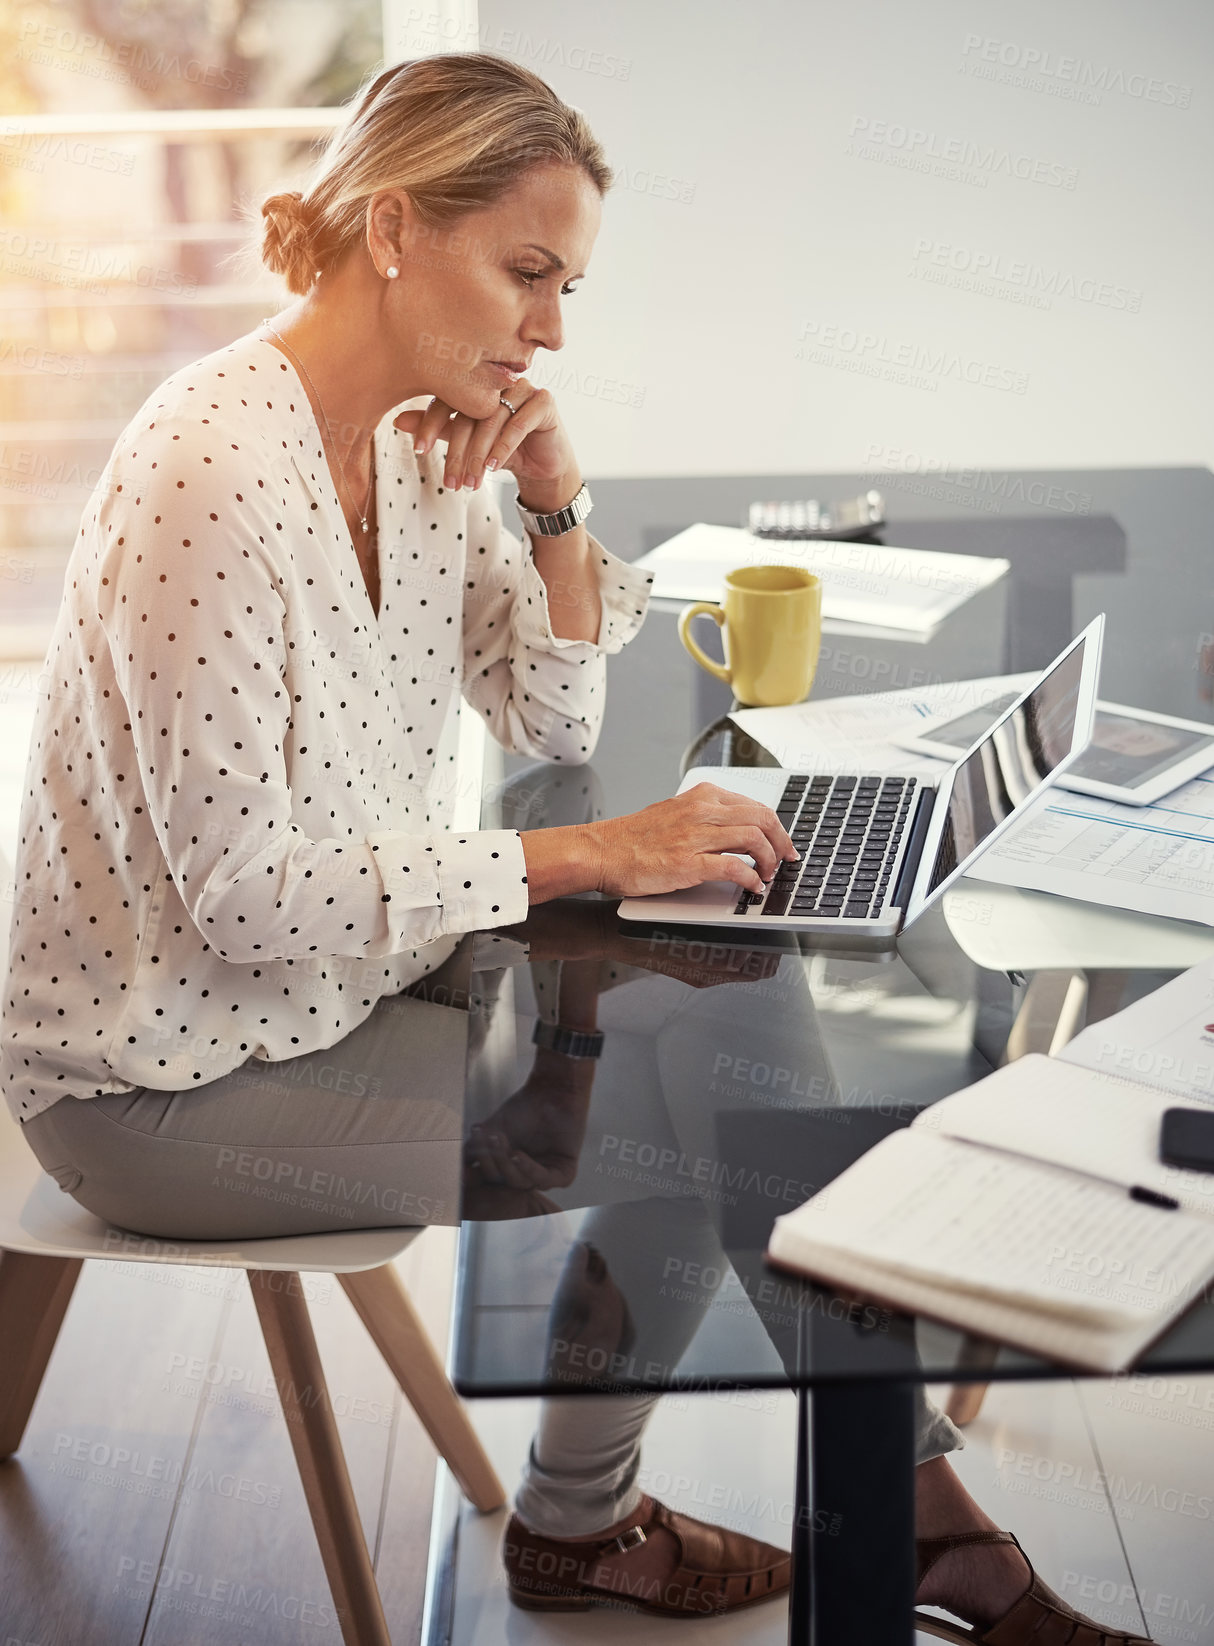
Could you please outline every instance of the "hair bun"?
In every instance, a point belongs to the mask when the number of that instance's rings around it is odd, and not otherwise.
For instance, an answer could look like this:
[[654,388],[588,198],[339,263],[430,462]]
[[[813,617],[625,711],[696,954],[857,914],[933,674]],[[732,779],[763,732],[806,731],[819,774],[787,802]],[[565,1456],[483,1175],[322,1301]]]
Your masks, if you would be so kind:
[[403,190],[422,231],[450,228],[467,215],[499,204],[529,169],[549,165],[580,168],[601,195],[612,181],[602,151],[581,114],[561,102],[552,88],[525,66],[490,54],[468,52],[429,56],[387,68],[372,77],[344,125],[333,132],[324,155],[299,192],[273,193],[261,207],[264,220],[261,254],[265,265],[283,276],[292,294],[308,294],[318,271],[338,280],[346,257],[358,251],[359,261],[345,266],[377,279],[370,257],[368,206],[377,194]]
[[292,293],[302,295],[310,288],[315,265],[310,214],[299,191],[272,195],[264,201],[261,208],[264,221],[262,261],[272,272],[282,275]]

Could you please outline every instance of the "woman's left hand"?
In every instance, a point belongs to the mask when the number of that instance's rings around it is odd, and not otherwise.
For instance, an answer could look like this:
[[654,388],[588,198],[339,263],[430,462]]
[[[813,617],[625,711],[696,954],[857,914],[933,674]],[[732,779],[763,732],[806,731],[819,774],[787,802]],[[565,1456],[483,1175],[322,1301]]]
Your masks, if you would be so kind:
[[478,420],[459,412],[436,396],[427,409],[402,412],[394,421],[395,427],[413,436],[416,453],[424,456],[439,440],[447,443],[444,483],[451,490],[480,487],[487,471],[507,469],[515,476],[522,497],[531,497],[577,471],[576,460],[550,391],[534,387],[523,377],[503,392],[515,409],[513,415],[504,404],[488,417]]

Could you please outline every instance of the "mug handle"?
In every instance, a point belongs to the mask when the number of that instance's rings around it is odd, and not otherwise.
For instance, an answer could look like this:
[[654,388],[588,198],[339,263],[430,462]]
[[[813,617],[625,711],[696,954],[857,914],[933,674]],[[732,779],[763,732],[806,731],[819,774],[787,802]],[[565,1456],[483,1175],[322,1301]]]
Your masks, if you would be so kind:
[[709,615],[721,629],[726,621],[723,607],[714,603],[698,602],[685,609],[680,615],[678,622],[678,632],[683,645],[697,663],[708,672],[727,684],[731,683],[731,672],[727,667],[717,663],[706,655],[691,636],[690,624],[697,615]]

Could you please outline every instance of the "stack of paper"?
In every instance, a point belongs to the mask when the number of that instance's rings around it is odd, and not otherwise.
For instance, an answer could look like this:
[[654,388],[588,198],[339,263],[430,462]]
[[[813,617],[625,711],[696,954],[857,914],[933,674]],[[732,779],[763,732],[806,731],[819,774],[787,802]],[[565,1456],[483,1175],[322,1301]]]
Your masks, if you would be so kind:
[[653,596],[661,599],[721,601],[725,573],[744,565],[777,564],[801,567],[823,579],[823,615],[836,630],[842,626],[894,631],[919,637],[928,635],[947,615],[1008,573],[1009,563],[1002,559],[940,553],[854,542],[766,540],[739,529],[699,523],[646,554],[636,563],[654,572]]
[[897,771],[935,781],[947,763],[929,755],[905,752],[894,740],[917,733],[928,721],[968,712],[997,697],[1001,691],[1024,690],[1037,676],[1028,674],[932,684],[921,687],[815,701],[779,708],[734,710],[729,718],[768,750],[783,767],[816,771],[871,772]]
[[1043,891],[1112,907],[1214,925],[1214,775],[1213,771],[1185,785],[1150,806],[1134,807],[1061,791],[1056,786],[1043,795],[1008,833],[969,871],[976,879]]

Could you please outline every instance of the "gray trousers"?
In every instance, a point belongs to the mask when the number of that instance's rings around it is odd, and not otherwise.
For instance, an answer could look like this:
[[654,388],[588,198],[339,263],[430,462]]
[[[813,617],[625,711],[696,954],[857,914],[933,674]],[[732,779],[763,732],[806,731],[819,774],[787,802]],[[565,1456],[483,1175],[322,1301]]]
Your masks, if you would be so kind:
[[[544,1400],[516,1504],[517,1514],[534,1532],[552,1537],[589,1536],[634,1514],[644,1496],[639,1482],[642,1436],[660,1396],[576,1395]],[[675,1256],[683,1272],[718,1273],[728,1261],[708,1221],[695,1218],[690,1205],[662,1201],[662,1216],[648,1219],[645,1231],[656,1243],[644,1247],[638,1239],[637,1219],[624,1220],[595,1212],[579,1232],[599,1252],[627,1295],[651,1300],[630,1358],[676,1367],[712,1303],[711,1296],[690,1307],[671,1303],[657,1278]],[[964,1446],[961,1432],[927,1397],[921,1384],[914,1388],[914,1441],[916,1465]]]
[[24,1134],[45,1170],[82,1205],[110,1223],[148,1235],[177,1240],[240,1240],[359,1228],[455,1224],[459,1221],[461,1138],[468,1013],[438,1002],[452,996],[466,1007],[468,993],[459,989],[459,955],[424,981],[431,1000],[404,993],[382,999],[364,1022],[333,1048],[274,1063],[254,1059],[203,1087],[171,1092],[148,1089],[84,1100],[65,1097],[23,1125]]

